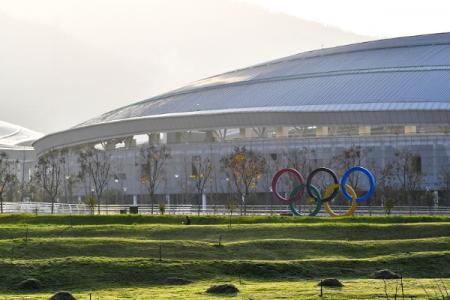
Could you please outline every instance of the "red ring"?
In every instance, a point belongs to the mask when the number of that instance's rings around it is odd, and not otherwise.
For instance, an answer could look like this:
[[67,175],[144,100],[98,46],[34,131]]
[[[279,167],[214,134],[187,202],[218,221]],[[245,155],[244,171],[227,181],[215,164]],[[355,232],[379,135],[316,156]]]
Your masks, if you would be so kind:
[[277,188],[277,183],[280,177],[285,173],[291,173],[301,184],[305,184],[304,179],[300,172],[292,168],[285,168],[280,170],[273,176],[272,183],[272,191],[276,198],[277,198],[282,201],[289,203],[291,203],[295,201],[300,200],[304,192],[304,189],[301,189],[294,197],[290,198],[285,198],[278,193]]

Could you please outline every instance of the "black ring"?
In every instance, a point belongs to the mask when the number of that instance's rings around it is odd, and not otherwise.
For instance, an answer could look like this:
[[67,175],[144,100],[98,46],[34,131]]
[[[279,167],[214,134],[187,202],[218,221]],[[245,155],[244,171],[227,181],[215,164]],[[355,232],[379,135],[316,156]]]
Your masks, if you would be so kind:
[[321,168],[318,168],[313,171],[308,175],[306,185],[307,191],[310,196],[315,199],[311,186],[312,179],[317,173],[322,172],[328,173],[333,179],[333,180],[336,185],[336,187],[331,195],[323,199],[322,198],[322,202],[327,202],[336,197],[336,196],[339,191],[339,182],[337,176],[331,169],[323,167],[319,167]]

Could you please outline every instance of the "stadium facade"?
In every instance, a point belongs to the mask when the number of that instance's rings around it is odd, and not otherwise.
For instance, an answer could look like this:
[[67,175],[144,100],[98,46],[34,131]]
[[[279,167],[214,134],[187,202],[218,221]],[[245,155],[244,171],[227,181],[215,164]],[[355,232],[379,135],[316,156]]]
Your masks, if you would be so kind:
[[42,137],[33,144],[39,157],[54,149],[69,149],[72,156],[72,172],[77,173],[76,148],[108,141],[105,151],[110,151],[114,161],[114,173],[108,187],[123,189],[131,200],[145,202],[146,190],[139,181],[138,159],[140,148],[147,144],[166,145],[171,150],[171,157],[167,162],[163,183],[159,185],[156,194],[165,199],[190,200],[179,195],[195,194],[190,179],[194,171],[192,162],[200,157],[209,157],[214,164],[213,173],[206,187],[206,193],[217,195],[228,193],[229,178],[222,164],[222,158],[233,151],[236,146],[245,146],[262,154],[266,159],[266,174],[260,179],[256,188],[261,197],[256,197],[254,201],[270,201],[270,178],[277,168],[292,165],[290,160],[298,154],[309,166],[338,163],[349,149],[357,153],[358,163],[380,168],[399,159],[399,150],[412,152],[415,168],[423,175],[419,188],[442,192],[444,187],[441,174],[449,169],[450,145],[450,33],[444,33],[373,41],[302,53],[204,79],[168,93],[114,110],[69,129]]

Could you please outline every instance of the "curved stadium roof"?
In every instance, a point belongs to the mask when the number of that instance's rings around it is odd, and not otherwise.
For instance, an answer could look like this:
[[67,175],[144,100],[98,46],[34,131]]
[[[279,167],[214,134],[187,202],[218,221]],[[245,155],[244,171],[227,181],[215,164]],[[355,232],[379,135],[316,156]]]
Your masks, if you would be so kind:
[[330,124],[441,123],[450,123],[450,33],[437,34],[398,38],[368,42],[306,52],[201,80],[171,92],[120,108],[85,122],[64,132],[50,135],[36,142],[38,149],[79,143],[102,137],[110,137],[142,132],[170,130],[269,125],[310,124],[323,125]]
[[0,150],[13,150],[18,149],[22,150],[25,148],[29,148],[34,141],[42,136],[42,134],[36,132],[22,127],[20,126],[9,123],[0,120]]

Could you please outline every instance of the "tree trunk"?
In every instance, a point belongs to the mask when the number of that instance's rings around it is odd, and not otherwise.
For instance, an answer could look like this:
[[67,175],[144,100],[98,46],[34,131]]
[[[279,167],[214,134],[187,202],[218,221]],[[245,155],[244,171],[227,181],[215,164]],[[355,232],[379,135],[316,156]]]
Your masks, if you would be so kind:
[[204,193],[200,192],[199,197],[200,197],[198,203],[198,208],[197,212],[198,216],[200,216],[202,201],[203,194]]
[[149,194],[151,206],[151,213],[153,216],[154,212],[154,198],[152,193]]
[[1,194],[0,197],[0,213],[3,214],[3,198]]
[[247,187],[246,186],[246,190],[245,193],[243,197],[244,213],[245,216],[247,212],[247,210],[246,212],[247,204],[247,198],[249,194],[249,191]]
[[52,197],[51,204],[51,214],[54,214],[54,200]]
[[241,211],[239,212],[242,217],[243,213],[243,203],[244,205],[243,196],[244,198],[243,194],[238,194],[239,197],[240,195],[240,202],[238,198],[239,209]]

